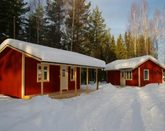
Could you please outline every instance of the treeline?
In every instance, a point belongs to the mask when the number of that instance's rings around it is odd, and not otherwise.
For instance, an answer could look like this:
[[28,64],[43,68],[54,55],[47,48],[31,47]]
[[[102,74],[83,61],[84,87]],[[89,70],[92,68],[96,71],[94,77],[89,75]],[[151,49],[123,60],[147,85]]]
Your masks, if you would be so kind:
[[107,28],[103,18],[101,12],[98,7],[92,10],[91,3],[86,0],[47,0],[43,2],[42,0],[32,0],[28,3],[26,3],[22,0],[12,1],[14,0],[2,0],[0,7],[0,26],[1,42],[7,37],[14,38],[47,46],[78,52],[92,56],[104,60],[109,61],[111,54],[109,54],[110,48],[111,39],[114,38],[110,33],[110,30]]
[[[138,15],[139,4],[134,3],[132,4],[128,30],[125,34],[120,35],[116,38],[110,33],[110,29],[107,28],[101,12],[97,6],[94,10],[91,6],[91,3],[86,0],[44,0],[46,1],[38,0],[32,0],[27,3],[23,0],[15,0],[17,1],[9,0],[2,0],[0,6],[0,42],[9,37],[14,38],[47,46],[78,52],[92,56],[103,60],[107,62],[107,63],[117,59],[128,58],[149,54],[155,56],[157,47],[154,43],[157,42],[159,35],[153,32],[154,36],[151,35],[147,32],[151,32],[149,25],[155,21],[149,22],[147,15],[146,6],[145,0],[142,0],[142,6],[144,10],[145,8],[145,13],[141,19]],[[136,25],[138,20],[140,24],[143,20],[142,24]],[[155,25],[153,30],[158,29]],[[145,26],[139,26],[145,24]],[[146,20],[144,23],[144,19]]]

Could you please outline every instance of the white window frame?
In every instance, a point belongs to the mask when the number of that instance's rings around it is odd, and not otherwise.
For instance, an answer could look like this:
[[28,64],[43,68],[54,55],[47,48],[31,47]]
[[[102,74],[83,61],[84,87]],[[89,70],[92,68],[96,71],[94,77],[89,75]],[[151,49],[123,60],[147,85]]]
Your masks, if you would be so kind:
[[[70,68],[70,79],[71,81],[75,81],[75,68],[76,67],[72,66]],[[73,69],[73,74],[71,73],[72,71]]]
[[[149,80],[149,73],[149,69],[144,69],[143,74],[144,80]],[[148,74],[147,73],[147,78],[145,78],[145,72],[147,72]]]
[[126,80],[132,80],[132,71],[126,71]]
[[125,80],[132,80],[133,74],[132,76],[132,71],[124,71],[123,70],[122,75],[124,75]]
[[[42,80],[42,68],[41,64],[37,64],[37,82],[41,82]],[[40,65],[41,69],[39,71],[39,67]],[[40,77],[39,75],[40,73]]]
[[[49,65],[37,64],[37,82],[41,82],[41,81],[45,82],[49,82],[50,75],[49,72]],[[47,72],[46,70],[47,75],[47,79],[44,79],[44,71],[45,73],[44,67],[47,67]],[[39,65],[41,68],[41,79],[39,76]],[[39,78],[40,78],[40,79],[39,80]]]
[[165,71],[161,71],[163,72],[163,76],[162,77],[164,82],[165,80]]

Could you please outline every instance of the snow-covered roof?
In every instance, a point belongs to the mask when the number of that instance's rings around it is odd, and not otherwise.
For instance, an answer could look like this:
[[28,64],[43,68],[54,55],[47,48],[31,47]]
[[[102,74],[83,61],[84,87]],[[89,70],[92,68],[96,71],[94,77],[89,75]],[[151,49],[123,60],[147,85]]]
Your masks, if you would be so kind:
[[158,60],[157,60],[153,57],[149,55],[144,55],[146,56],[137,57],[128,59],[116,60],[106,65],[105,71],[106,70],[114,70],[129,69],[134,69],[140,65],[148,60],[150,60],[157,64],[163,68],[165,67],[159,63]]
[[105,62],[101,60],[85,55],[78,53],[64,50],[48,47],[31,43],[18,40],[12,39],[6,39],[0,46],[0,51],[6,47],[6,46],[10,46],[19,50],[26,53],[38,58],[42,60],[40,61],[47,62],[55,63],[66,64],[77,65],[81,66],[96,67],[101,68],[105,68]]

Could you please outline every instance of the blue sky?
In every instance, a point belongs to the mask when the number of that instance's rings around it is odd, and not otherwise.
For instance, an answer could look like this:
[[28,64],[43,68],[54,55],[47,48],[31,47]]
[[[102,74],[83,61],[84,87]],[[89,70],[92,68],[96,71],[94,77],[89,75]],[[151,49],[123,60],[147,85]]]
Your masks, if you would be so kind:
[[[97,5],[102,12],[102,15],[105,20],[107,27],[111,29],[111,34],[112,34],[117,38],[119,34],[123,34],[127,29],[128,25],[128,20],[130,13],[130,8],[132,3],[135,2],[139,2],[142,0],[89,0],[87,1],[91,1],[92,7],[95,8],[96,6]],[[150,17],[153,16],[155,10],[157,9],[162,10],[164,7],[165,9],[165,0],[148,0],[148,14]],[[161,63],[165,63],[165,45],[164,43],[160,43],[159,46],[158,56],[159,60]]]
[[[136,2],[140,2],[140,0],[90,0],[92,4],[93,8],[94,7],[97,5],[102,12],[102,15],[105,20],[107,27],[111,29],[111,33],[117,37],[119,34],[123,34],[126,30],[128,25],[128,18],[130,14],[130,9],[131,5],[134,1]],[[153,12],[157,9],[163,9],[161,8],[165,7],[165,0],[148,0],[148,4],[149,16],[152,16]]]

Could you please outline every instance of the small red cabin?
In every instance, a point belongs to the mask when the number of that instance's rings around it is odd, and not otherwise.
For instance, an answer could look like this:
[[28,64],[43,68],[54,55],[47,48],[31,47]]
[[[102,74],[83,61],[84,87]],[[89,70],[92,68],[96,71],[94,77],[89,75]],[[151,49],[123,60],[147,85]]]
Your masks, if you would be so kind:
[[147,55],[148,56],[143,56],[129,59],[121,60],[117,60],[107,64],[105,69],[107,72],[107,82],[109,82],[114,85],[119,85],[124,86],[128,85],[129,86],[144,86],[151,83],[162,83],[163,81],[163,74],[164,66],[159,63],[154,57]]
[[[39,45],[12,39],[6,39],[0,46],[0,94],[3,94],[19,98],[25,98],[25,96],[42,94],[54,92],[58,92],[58,91],[62,93],[63,90],[73,90],[77,91],[80,87],[81,79],[81,68],[85,68],[88,70],[88,68],[96,69],[96,72],[99,68],[103,68],[106,66],[104,61],[74,52],[57,49]],[[87,83],[88,85],[88,80]]]

